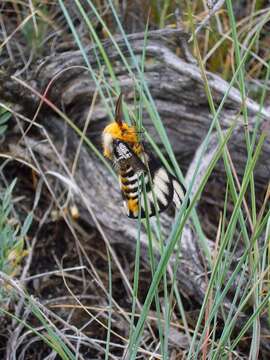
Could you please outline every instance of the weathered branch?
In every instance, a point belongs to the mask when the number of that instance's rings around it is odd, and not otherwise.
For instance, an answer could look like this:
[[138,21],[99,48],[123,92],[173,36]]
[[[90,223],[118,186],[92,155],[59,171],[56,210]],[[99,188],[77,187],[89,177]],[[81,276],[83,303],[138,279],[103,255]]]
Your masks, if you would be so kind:
[[[183,35],[183,30],[162,32],[167,38],[162,40],[160,32],[150,33],[146,48],[147,59],[145,69],[145,78],[174,150],[182,167],[188,168],[187,183],[191,179],[196,163],[199,149],[212,121],[202,78],[198,67],[179,58],[173,51],[173,41],[175,37]],[[137,224],[123,215],[120,195],[117,182],[93,153],[82,147],[75,177],[75,181],[112,244],[119,244],[134,250],[137,231]],[[63,105],[68,113],[78,125],[84,124],[96,86],[95,82],[91,80],[88,71],[84,67],[84,61],[79,51],[71,51],[47,58],[33,74],[32,85],[42,94],[49,83],[55,77],[47,95],[51,101],[59,106]],[[186,224],[182,238],[181,259],[178,277],[179,287],[183,293],[202,302],[207,284],[205,277],[205,268],[202,261],[197,237],[190,224]],[[237,119],[237,125],[229,142],[229,151],[239,176],[245,172],[246,152],[243,122],[241,115],[242,99],[238,89],[231,88],[218,119],[221,128],[226,129]],[[120,56],[109,41],[104,44],[108,57],[115,62],[116,76],[126,96],[126,101],[131,103],[132,97],[133,81],[125,68],[119,65]],[[28,107],[28,112],[35,112],[40,100],[29,92],[22,100],[19,96],[24,89],[11,79],[0,90],[0,96],[7,99],[12,93],[22,108]],[[270,141],[268,136],[265,142],[260,158],[256,167],[256,184],[260,190],[265,189],[269,180],[270,168]],[[100,133],[109,119],[103,104],[99,103],[95,107],[87,135],[100,147]],[[39,116],[40,121],[47,130],[54,144],[60,150],[63,145],[63,138],[58,136],[64,132],[64,124],[46,109],[46,116]],[[229,84],[214,74],[207,73],[209,84],[217,108],[229,88]],[[214,128],[213,136],[206,154],[203,158],[195,186],[200,182],[218,144]],[[260,108],[256,102],[246,98],[246,104],[249,115],[249,129],[253,131]],[[69,130],[67,159],[68,164],[72,163],[72,158],[78,146],[78,137]],[[136,34],[128,37],[135,55],[142,54],[144,34]],[[65,171],[58,163],[48,162],[42,151],[38,154],[43,160],[44,170],[53,169],[68,177]],[[173,221],[169,213],[161,216],[164,238],[168,237]],[[145,111],[143,120],[146,127],[160,146],[160,140],[151,121]],[[215,175],[223,180],[224,168],[221,160],[216,166]],[[143,251],[142,256],[147,262],[147,237],[143,234],[141,238]],[[90,65],[96,66],[96,59],[91,47],[86,50]],[[80,213],[84,220],[93,224],[95,223],[83,206]],[[268,109],[263,108],[260,113],[263,121],[270,122],[270,114]],[[119,46],[126,56],[129,52],[123,39],[117,39]],[[40,151],[34,139],[29,140],[35,151]],[[225,302],[227,308],[231,307],[231,300],[228,295]],[[45,105],[41,110],[41,115],[45,113]],[[213,247],[209,239],[209,249]],[[170,264],[175,263],[173,257]],[[80,204],[82,199],[77,199]]]

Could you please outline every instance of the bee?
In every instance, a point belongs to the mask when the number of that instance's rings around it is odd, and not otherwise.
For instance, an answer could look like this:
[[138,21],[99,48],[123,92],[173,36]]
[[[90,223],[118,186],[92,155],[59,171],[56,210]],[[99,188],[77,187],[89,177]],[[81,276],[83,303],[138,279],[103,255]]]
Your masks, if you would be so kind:
[[[135,219],[139,217],[144,218],[148,215],[150,217],[162,212],[168,208],[171,203],[174,203],[177,208],[181,207],[186,191],[184,187],[162,164],[161,161],[145,150],[143,144],[139,141],[138,134],[134,126],[130,126],[122,121],[122,95],[121,93],[116,103],[115,114],[115,121],[106,126],[102,135],[104,156],[112,160],[118,172],[119,182],[123,200],[124,207],[128,217]],[[143,198],[143,187],[146,191],[146,199]]]

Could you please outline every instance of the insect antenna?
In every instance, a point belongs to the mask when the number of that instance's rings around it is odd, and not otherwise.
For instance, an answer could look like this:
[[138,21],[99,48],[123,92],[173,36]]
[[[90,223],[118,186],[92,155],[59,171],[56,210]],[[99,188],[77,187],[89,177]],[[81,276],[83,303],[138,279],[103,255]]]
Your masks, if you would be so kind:
[[118,124],[121,128],[123,124],[122,117],[122,99],[123,95],[122,92],[121,92],[117,100],[115,110],[115,120]]

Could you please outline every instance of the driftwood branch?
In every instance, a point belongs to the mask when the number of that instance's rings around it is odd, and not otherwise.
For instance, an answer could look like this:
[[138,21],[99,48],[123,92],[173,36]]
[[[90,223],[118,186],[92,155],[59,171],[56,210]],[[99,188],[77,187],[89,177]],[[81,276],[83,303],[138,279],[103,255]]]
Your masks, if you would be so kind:
[[[198,153],[212,120],[202,78],[198,66],[185,61],[175,54],[174,48],[178,46],[177,37],[186,36],[182,30],[168,31],[150,33],[146,48],[147,59],[145,69],[145,78],[174,150],[181,166],[187,170],[187,184],[192,177],[196,164]],[[117,182],[111,175],[103,163],[83,146],[75,176],[75,181],[112,244],[119,244],[134,250],[137,233],[136,223],[123,215],[119,190]],[[88,113],[91,100],[96,90],[96,84],[90,77],[88,71],[84,67],[84,61],[79,51],[70,51],[47,58],[33,73],[31,85],[42,94],[51,80],[55,77],[46,96],[54,103],[63,107],[78,125],[83,125]],[[180,290],[187,296],[202,302],[207,284],[205,277],[205,270],[197,240],[191,224],[187,224],[182,237],[181,248],[181,261],[178,278]],[[227,129],[237,117],[237,126],[229,143],[229,151],[240,178],[245,171],[246,147],[244,136],[243,120],[241,116],[242,100],[239,91],[235,88],[231,88],[218,120],[222,130]],[[12,78],[0,87],[0,96],[5,99],[16,98],[20,109],[27,109],[27,113],[34,114],[41,100],[30,92],[22,99],[20,95],[25,89]],[[52,141],[58,149],[63,149],[63,139],[59,134],[65,133],[65,126],[44,104],[39,115],[40,121],[47,131]],[[109,41],[103,45],[109,57],[116,65],[116,75],[128,103],[133,99],[133,81],[124,68],[119,65],[119,54]],[[264,144],[263,150],[256,168],[256,184],[259,191],[264,191],[269,181],[270,167],[270,141],[268,136]],[[103,104],[99,103],[95,106],[87,136],[100,148],[100,133],[109,119]],[[217,107],[229,88],[229,84],[214,74],[207,73],[208,80]],[[49,148],[39,148],[36,140],[29,138],[28,142],[43,160],[44,170],[54,170],[64,175],[69,176],[59,164],[48,160]],[[215,131],[210,146],[202,161],[196,182],[197,187],[215,151],[218,142]],[[253,130],[260,106],[249,98],[245,100],[249,116],[249,130]],[[71,165],[79,140],[73,132],[68,131],[68,152],[66,152],[66,162]],[[132,34],[129,38],[134,54],[141,55],[143,47],[143,34]],[[169,235],[173,220],[169,214],[162,214],[162,220],[164,239]],[[160,141],[147,113],[144,113],[144,125],[161,147]],[[221,160],[215,168],[215,175],[223,184],[224,172],[223,164]],[[87,48],[86,52],[91,66],[96,67],[96,59],[92,48]],[[264,107],[260,112],[261,123],[270,121],[270,111]],[[147,261],[147,237],[143,234],[141,238],[142,244],[142,257]],[[81,215],[85,221],[96,224],[89,216],[89,212],[82,206]],[[127,57],[128,50],[123,39],[117,38],[118,45]],[[227,309],[231,307],[231,300],[228,295],[225,301]],[[213,248],[213,239],[209,239],[209,250]],[[266,341],[262,340],[265,346],[268,346]],[[171,258],[171,265],[175,259]],[[80,204],[82,199],[77,199]]]

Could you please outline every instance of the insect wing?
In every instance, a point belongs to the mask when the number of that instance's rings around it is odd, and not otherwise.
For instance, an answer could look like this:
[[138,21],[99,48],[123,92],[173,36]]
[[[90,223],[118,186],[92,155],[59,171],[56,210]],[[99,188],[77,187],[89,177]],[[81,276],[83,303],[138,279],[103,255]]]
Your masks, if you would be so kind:
[[176,177],[169,173],[159,160],[154,157],[150,154],[147,154],[149,171],[145,174],[144,178],[146,193],[146,200],[142,198],[141,203],[142,209],[144,215],[146,212],[146,205],[147,207],[147,212],[150,217],[162,212],[168,208],[173,201],[177,208],[180,208],[184,198],[186,190],[182,184],[178,181]]
[[142,161],[132,150],[127,144],[121,141],[115,139],[114,144],[114,155],[116,164],[118,164],[120,169],[131,167],[134,172],[138,175],[139,175],[143,172],[145,172],[148,170]]
[[[167,209],[172,202],[174,202],[176,207],[179,208],[185,195],[185,189],[174,176],[169,173],[159,160],[154,157],[150,154],[144,153],[141,158],[147,163],[147,167],[143,162],[132,150],[127,144],[117,139],[114,143],[114,151],[115,161],[118,165],[119,171],[119,180],[125,207],[127,214],[130,218],[138,218],[139,212],[139,201],[141,204],[141,218],[145,218],[147,213],[149,217],[150,217],[162,212]],[[142,197],[143,187],[139,177],[140,173],[144,173],[144,181],[146,193],[146,198]]]
[[149,173],[145,177],[146,201],[142,201],[142,208],[146,213],[146,205],[148,212],[149,216],[153,216],[163,211],[168,208],[173,198],[173,187],[171,179],[171,176],[163,166],[156,159],[150,158],[148,165],[149,169]]
[[[185,187],[174,177],[173,178],[172,182],[173,186],[173,201],[177,209],[179,209],[184,199],[186,191]],[[189,206],[189,202],[188,200],[187,206]]]
[[[162,165],[151,174],[151,181],[145,176],[146,185],[147,203],[148,210],[149,216],[154,216],[157,212],[161,213],[169,207],[172,202],[174,203],[177,209],[179,209],[183,201],[185,194],[186,190],[185,189],[174,176],[169,173]],[[145,211],[145,206],[142,200],[142,206]]]

